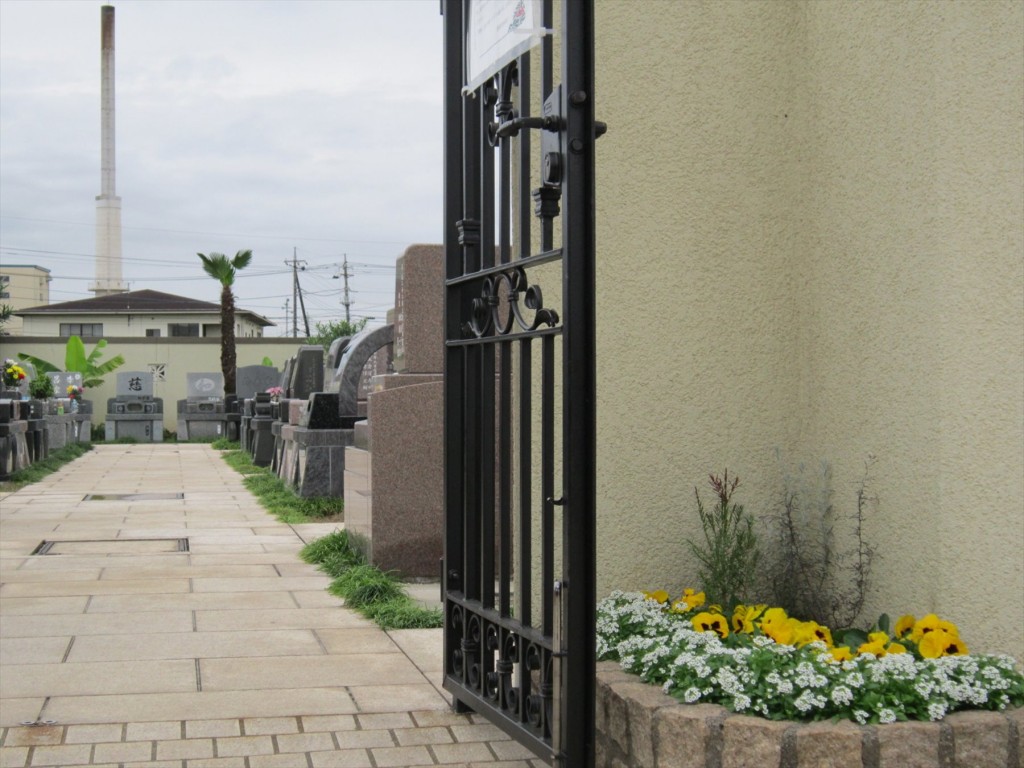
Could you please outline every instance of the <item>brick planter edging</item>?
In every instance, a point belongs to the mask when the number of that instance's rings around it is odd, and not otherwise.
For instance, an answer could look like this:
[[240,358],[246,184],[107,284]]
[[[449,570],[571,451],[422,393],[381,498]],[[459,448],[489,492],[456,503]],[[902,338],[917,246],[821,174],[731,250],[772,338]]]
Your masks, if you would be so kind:
[[804,723],[776,721],[733,713],[717,704],[684,704],[623,670],[614,661],[597,664],[596,709],[596,764],[598,768],[1020,768],[1024,749],[1024,707],[1001,712],[967,711],[954,713],[937,722],[910,722],[863,726],[848,721]]

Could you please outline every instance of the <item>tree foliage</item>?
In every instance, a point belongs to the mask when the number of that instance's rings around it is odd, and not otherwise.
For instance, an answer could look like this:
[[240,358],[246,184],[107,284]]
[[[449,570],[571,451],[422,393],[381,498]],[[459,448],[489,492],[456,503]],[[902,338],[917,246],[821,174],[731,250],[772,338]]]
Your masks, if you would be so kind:
[[234,257],[230,259],[222,253],[211,252],[208,256],[201,253],[197,254],[207,275],[218,281],[222,285],[221,296],[221,369],[224,381],[224,393],[234,393],[236,386],[236,376],[237,360],[234,327],[235,306],[232,288],[237,272],[250,264],[252,257],[252,250],[239,250]]
[[69,337],[66,343],[65,360],[63,367],[37,357],[22,352],[17,355],[19,360],[31,363],[37,375],[64,371],[82,373],[83,386],[90,388],[98,387],[104,383],[104,377],[126,363],[122,355],[117,355],[101,363],[100,359],[108,342],[104,339],[98,340],[92,351],[87,354],[84,343],[80,337],[74,335]]
[[326,351],[334,341],[339,338],[355,336],[365,328],[370,318],[363,318],[354,322],[339,320],[323,322],[317,322],[315,326],[315,333],[309,336],[306,344],[313,345],[320,344]]

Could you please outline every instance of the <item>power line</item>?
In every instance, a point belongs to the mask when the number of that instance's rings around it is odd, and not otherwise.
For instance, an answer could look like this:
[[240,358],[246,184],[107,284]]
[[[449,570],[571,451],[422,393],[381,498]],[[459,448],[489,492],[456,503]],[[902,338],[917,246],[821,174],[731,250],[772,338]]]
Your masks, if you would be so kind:
[[[229,237],[247,239],[273,239],[277,240],[340,243],[374,244],[389,245],[400,245],[421,241],[413,240],[390,241],[386,240],[361,240],[341,238],[329,238],[301,237],[274,235],[230,233],[161,228],[126,226],[122,225],[123,230],[178,234],[198,235],[218,237]],[[95,221],[90,223],[12,216],[0,216],[0,219],[42,223],[95,227]]]

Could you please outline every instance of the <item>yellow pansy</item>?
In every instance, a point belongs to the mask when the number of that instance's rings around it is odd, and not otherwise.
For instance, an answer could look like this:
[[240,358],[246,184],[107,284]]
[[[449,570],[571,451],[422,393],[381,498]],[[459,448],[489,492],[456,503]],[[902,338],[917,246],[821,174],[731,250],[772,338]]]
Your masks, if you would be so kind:
[[668,601],[669,597],[668,593],[664,590],[657,590],[650,592],[643,592],[644,596],[649,599],[653,599],[660,604],[664,604]]
[[897,638],[901,638],[913,629],[917,619],[912,615],[908,614],[900,617],[895,626],[895,635]]
[[823,641],[830,649],[833,645],[833,641],[830,630],[829,628],[823,625],[816,625],[814,632],[818,640]]
[[886,646],[889,640],[887,633],[883,632],[874,632],[869,634],[867,643],[862,644],[858,649],[858,654],[865,654],[869,653],[879,657],[886,656]]
[[764,632],[766,627],[776,624],[781,624],[787,621],[788,617],[784,609],[776,607],[768,609],[764,612],[761,618],[761,627]]
[[920,643],[921,639],[927,634],[933,631],[941,630],[951,635],[955,638],[959,638],[959,633],[957,627],[953,623],[940,619],[936,614],[932,613],[927,615],[915,623],[911,632],[911,640],[916,643]]
[[734,633],[749,634],[753,632],[755,620],[764,612],[767,606],[763,604],[751,606],[745,606],[741,604],[736,606],[732,619],[732,628]]
[[835,647],[828,649],[834,661],[839,662],[852,660],[853,654],[848,646],[842,646],[838,647]]
[[938,658],[942,656],[959,655],[966,655],[968,651],[966,646],[959,638],[940,628],[928,632],[923,635],[918,646],[919,651],[924,658]]
[[818,625],[813,621],[806,622],[794,620],[792,625],[793,631],[793,635],[792,644],[798,647],[803,646],[820,639],[816,632]]
[[695,630],[700,631],[712,631],[719,635],[723,639],[728,636],[729,632],[728,623],[723,615],[706,611],[698,614],[691,621]]
[[673,602],[672,606],[672,610],[676,612],[686,612],[700,607],[704,604],[706,597],[704,592],[694,593],[694,589],[686,588],[682,597]]
[[788,617],[784,620],[770,623],[767,629],[762,624],[762,631],[777,643],[787,645],[792,645],[795,643],[798,626],[801,622]]
[[896,642],[891,642],[886,649],[888,654],[902,654],[907,652],[906,647],[900,643]]

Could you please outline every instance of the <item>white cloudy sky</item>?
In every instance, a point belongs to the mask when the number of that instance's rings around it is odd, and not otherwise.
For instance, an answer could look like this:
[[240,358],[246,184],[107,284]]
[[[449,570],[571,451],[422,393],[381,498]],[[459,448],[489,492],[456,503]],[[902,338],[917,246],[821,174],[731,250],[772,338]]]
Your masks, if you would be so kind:
[[[278,322],[269,335],[285,333],[285,301],[292,302],[292,253],[307,264],[300,278],[310,322],[343,317],[340,265],[345,256],[351,264],[352,316],[382,318],[393,303],[394,260],[411,242],[440,242],[442,173],[441,19],[438,0],[113,0],[116,11],[116,190],[122,200],[123,276],[133,290],[147,288],[218,302],[219,285],[203,273],[196,252],[254,250],[254,262],[236,279],[237,304]],[[36,264],[52,271],[51,302],[91,297],[86,287],[95,277],[95,197],[100,191],[100,7],[99,0],[0,0],[0,263]]]

